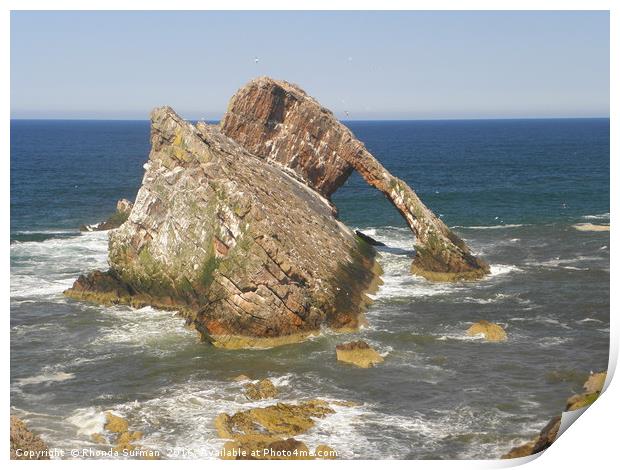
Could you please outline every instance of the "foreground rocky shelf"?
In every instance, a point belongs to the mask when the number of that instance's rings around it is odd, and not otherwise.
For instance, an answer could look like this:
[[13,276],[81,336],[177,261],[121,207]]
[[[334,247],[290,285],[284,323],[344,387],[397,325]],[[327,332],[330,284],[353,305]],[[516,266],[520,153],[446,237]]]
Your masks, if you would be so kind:
[[[342,401],[331,404],[324,400],[314,399],[295,403],[279,402],[272,405],[252,408],[231,414],[221,413],[216,417],[214,425],[219,437],[227,440],[220,454],[221,459],[234,460],[282,460],[333,459],[338,457],[337,451],[324,444],[319,445],[312,451],[298,438],[313,428],[318,420],[335,413],[333,405],[346,406],[356,406],[355,403]],[[244,376],[235,379],[245,381],[246,398],[254,401],[273,398],[280,393],[269,379],[252,382]],[[259,390],[267,390],[266,394],[256,393]],[[255,394],[248,396],[248,390],[253,391]]]
[[417,197],[405,183],[391,175],[334,116],[296,86],[263,77],[250,83],[234,96],[221,126],[185,122],[168,106],[151,112],[151,151],[142,184],[132,208],[126,203],[116,214],[130,213],[120,227],[109,232],[109,271],[83,274],[65,294],[74,299],[178,310],[205,339],[218,346],[230,348],[272,346],[299,341],[326,327],[336,331],[352,331],[364,323],[363,312],[370,300],[366,294],[377,290],[381,274],[372,240],[355,234],[336,218],[337,211],[328,198],[355,169],[394,204],[414,231],[416,252],[412,271],[429,279],[444,281],[476,279],[488,272],[488,265],[477,257]]

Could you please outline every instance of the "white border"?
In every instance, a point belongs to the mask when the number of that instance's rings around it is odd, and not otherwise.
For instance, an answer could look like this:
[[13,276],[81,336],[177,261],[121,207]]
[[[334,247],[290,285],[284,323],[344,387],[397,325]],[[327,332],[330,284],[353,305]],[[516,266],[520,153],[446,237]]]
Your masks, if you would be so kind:
[[[610,10],[611,33],[610,82],[611,103],[610,116],[617,116],[619,99],[617,89],[620,78],[618,67],[620,54],[618,29],[620,25],[620,2],[612,0],[504,0],[500,1],[482,0],[419,0],[415,1],[393,0],[374,2],[367,0],[348,1],[328,0],[297,0],[293,2],[266,0],[259,2],[247,0],[228,1],[170,0],[92,0],[87,3],[83,0],[3,0],[0,15],[0,62],[2,83],[0,101],[4,113],[2,117],[2,184],[0,188],[3,197],[2,214],[5,226],[0,243],[5,247],[2,253],[2,286],[6,293],[4,314],[5,326],[2,330],[5,347],[5,358],[2,362],[4,409],[1,441],[7,461],[9,454],[9,319],[9,218],[10,158],[9,136],[10,122],[10,10],[213,10],[341,10],[349,9],[370,10]],[[403,468],[457,468],[461,469],[510,467],[529,461],[528,468],[534,469],[563,468],[609,468],[615,460],[615,428],[620,390],[616,380],[609,383],[606,391],[553,446],[538,458],[497,461],[392,461],[390,465]],[[292,465],[290,461],[285,462],[161,461],[157,462],[133,461],[114,461],[114,467],[159,466],[182,465],[193,468],[216,467],[233,465],[252,468],[276,465]],[[611,213],[613,218],[619,194],[614,184],[618,181],[618,140],[620,126],[617,120],[611,118]],[[609,377],[615,371],[618,353],[618,328],[613,315],[611,319]],[[363,467],[373,465],[367,461],[321,461],[321,465],[336,467],[349,466]],[[85,465],[80,461],[53,461],[39,464],[55,468],[65,465]],[[111,465],[110,461],[89,461],[87,466],[95,468]],[[611,289],[611,312],[615,312],[617,304],[617,292]],[[611,253],[611,266],[616,267],[618,258],[614,249]],[[617,247],[618,237],[615,228],[611,233],[612,244]],[[611,274],[611,286],[619,286],[615,270]],[[32,462],[10,462],[11,465],[38,465]],[[313,462],[294,462],[299,465],[313,465]]]

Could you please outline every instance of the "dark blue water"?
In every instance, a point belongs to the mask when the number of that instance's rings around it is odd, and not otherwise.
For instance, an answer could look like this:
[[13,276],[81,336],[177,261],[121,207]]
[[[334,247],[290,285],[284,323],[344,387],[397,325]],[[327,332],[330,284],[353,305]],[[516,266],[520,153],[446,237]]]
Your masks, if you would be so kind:
[[[398,121],[350,122],[349,126],[388,169],[411,185],[432,209],[441,214],[448,225],[477,225],[496,224],[499,219],[508,224],[546,222],[578,218],[583,215],[609,212],[609,119],[538,119],[532,120]],[[149,121],[47,121],[13,120],[11,124],[11,231],[77,227],[86,221],[102,219],[114,210],[115,201],[121,198],[133,199],[139,186],[149,149]],[[378,193],[367,186],[359,176],[354,174],[334,198],[344,221],[354,225],[374,224],[403,226],[402,219]]]
[[[328,443],[344,458],[497,458],[513,446],[533,437],[550,418],[560,412],[567,397],[579,390],[589,371],[607,369],[609,342],[609,231],[577,231],[575,224],[609,225],[609,119],[602,119],[352,122],[347,124],[390,171],[408,182],[434,211],[491,264],[491,276],[477,283],[434,284],[410,275],[412,237],[394,208],[355,174],[333,197],[343,221],[387,243],[380,251],[384,283],[367,313],[368,327],[354,334],[324,334],[306,343],[267,350],[223,351],[199,342],[175,315],[150,308],[108,307],[72,301],[61,296],[79,274],[107,267],[107,233],[78,233],[80,224],[98,222],[111,214],[119,198],[135,199],[149,151],[149,123],[145,121],[11,121],[11,411],[21,416],[55,448],[95,446],[89,435],[101,431],[106,409],[126,417],[134,428],[144,432],[143,445],[173,458],[173,447],[191,447],[196,457],[211,458],[223,445],[212,424],[216,414],[253,406],[243,397],[242,385],[231,380],[236,374],[271,378],[280,389],[280,401],[319,398],[357,401],[353,408],[335,406],[337,412],[300,437],[310,447]],[[385,357],[384,364],[369,370],[356,370],[334,361],[335,344],[352,339],[365,339]],[[483,318],[506,328],[508,341],[495,344],[465,335],[468,326]]]
[[[398,175],[414,188],[423,200],[450,225],[479,225],[496,224],[498,220],[511,224],[549,222],[609,211],[609,119],[555,119],[551,120],[493,120],[353,122],[348,125],[393,174]],[[367,212],[379,223],[402,225],[400,217],[385,204],[359,177],[354,176],[338,194],[336,201],[346,221],[356,224],[368,223]]]

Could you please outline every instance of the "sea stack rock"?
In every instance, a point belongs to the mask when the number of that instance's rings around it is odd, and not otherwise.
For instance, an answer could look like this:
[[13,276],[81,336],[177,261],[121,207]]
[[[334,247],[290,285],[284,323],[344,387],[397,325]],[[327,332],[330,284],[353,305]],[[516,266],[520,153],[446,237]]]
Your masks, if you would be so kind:
[[273,164],[287,169],[324,197],[329,198],[347,179],[354,169],[372,186],[381,191],[403,216],[414,234],[416,254],[412,266],[412,272],[433,281],[453,281],[478,279],[489,273],[489,265],[481,259],[474,256],[464,242],[424,205],[417,195],[405,182],[390,174],[353,134],[349,129],[338,121],[332,113],[298,87],[287,82],[263,77],[252,81],[237,92],[231,100],[226,114],[221,123],[222,132],[243,146],[250,152]]
[[151,117],[151,151],[140,190],[127,220],[109,235],[109,271],[82,275],[65,294],[72,298],[102,302],[152,306],[180,311],[206,340],[223,347],[271,346],[297,341],[317,332],[324,326],[333,329],[356,328],[362,320],[362,311],[369,301],[366,292],[378,285],[379,268],[375,261],[375,250],[334,217],[334,208],[326,198],[283,167],[257,157],[213,126],[185,122],[169,106],[153,110]]

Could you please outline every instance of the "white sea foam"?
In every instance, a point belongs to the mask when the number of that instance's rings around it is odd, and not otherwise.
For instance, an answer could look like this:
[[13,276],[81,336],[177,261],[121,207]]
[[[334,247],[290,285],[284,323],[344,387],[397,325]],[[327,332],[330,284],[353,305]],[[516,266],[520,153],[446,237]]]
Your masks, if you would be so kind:
[[[597,262],[604,261],[605,258],[598,256],[593,256],[579,255],[579,256],[567,258],[554,257],[556,258],[540,261],[531,261],[526,263],[526,265],[536,267],[542,267],[552,269],[560,269],[580,271],[585,271],[591,268],[587,266],[583,266],[583,264],[588,264],[588,262]],[[573,265],[577,264],[577,266]]]
[[479,298],[467,296],[459,300],[460,302],[482,304],[482,305],[489,304],[508,302],[515,302],[519,304],[526,305],[531,304],[531,300],[523,299],[517,294],[513,294],[497,293],[489,298]]
[[36,376],[17,379],[14,383],[19,386],[48,383],[53,382],[60,382],[68,380],[75,378],[75,375],[72,373],[61,372],[49,372],[41,374]]
[[580,323],[579,324],[591,322],[604,323],[603,321],[596,319],[588,317],[581,320],[576,321],[576,323]]
[[67,418],[67,422],[77,428],[75,432],[79,435],[90,436],[95,433],[101,433],[103,432],[106,419],[104,412],[93,407],[88,407],[90,408],[79,409]]
[[610,213],[608,212],[606,213],[597,214],[591,215],[586,215],[582,217],[585,219],[595,219],[593,220],[609,219],[610,217]]
[[33,241],[11,244],[11,297],[44,298],[60,296],[64,290],[71,286],[79,274],[96,269],[107,269],[107,234],[99,232],[93,232],[65,238],[53,238],[42,241]]
[[528,224],[500,224],[502,225],[479,226],[461,226],[457,225],[450,228],[457,228],[475,230],[488,230],[505,229],[522,227]]
[[502,276],[508,274],[512,272],[518,272],[523,270],[515,265],[493,264],[490,267],[491,274],[489,275],[494,276]]
[[[397,227],[383,227],[379,228],[372,227],[360,229],[365,233],[388,245],[377,248],[380,254],[379,262],[384,270],[382,277],[384,284],[379,288],[378,292],[370,297],[376,300],[391,298],[410,298],[436,296],[467,290],[476,287],[465,283],[459,283],[451,284],[430,282],[420,277],[411,275],[410,269],[414,254],[413,245],[413,238],[409,229]],[[520,267],[514,265],[492,264],[489,278],[502,277],[513,272],[523,271]]]
[[571,341],[571,339],[567,337],[552,336],[546,337],[541,338],[538,342],[539,347],[546,348],[554,347]]
[[111,324],[100,328],[98,336],[91,342],[91,346],[96,347],[116,345],[122,344],[147,348],[152,354],[162,356],[176,353],[176,349],[170,346],[177,345],[181,347],[189,342],[198,340],[196,332],[186,327],[183,319],[174,312],[161,310],[150,307],[135,309],[125,306],[115,306],[113,307],[103,307],[99,310]]

